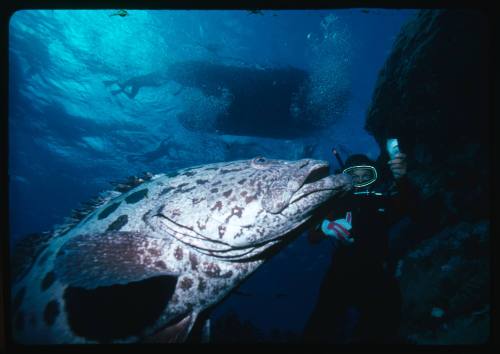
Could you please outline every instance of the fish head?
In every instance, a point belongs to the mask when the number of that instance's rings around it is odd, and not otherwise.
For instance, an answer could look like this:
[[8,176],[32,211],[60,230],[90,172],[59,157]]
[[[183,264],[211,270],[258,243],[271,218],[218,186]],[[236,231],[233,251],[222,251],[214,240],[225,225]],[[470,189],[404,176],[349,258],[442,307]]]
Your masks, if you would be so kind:
[[[174,234],[183,241],[208,250],[251,247],[274,240],[293,230],[309,219],[316,208],[324,202],[336,195],[344,193],[352,188],[351,178],[346,175],[329,175],[328,162],[310,159],[294,161],[272,159],[257,157],[250,160],[244,160],[201,166],[181,173],[169,182],[172,186],[162,205],[159,215],[167,233]],[[190,179],[181,179],[188,173]],[[178,190],[180,185],[184,190]],[[213,247],[216,243],[219,247]]]
[[[264,187],[265,191],[260,201],[263,212],[259,215],[255,224],[255,229],[261,237],[248,236],[247,242],[268,242],[288,234],[309,219],[318,207],[328,200],[335,196],[339,196],[352,189],[352,182],[348,175],[329,175],[329,165],[325,161],[310,159],[304,159],[296,161],[272,160],[257,158],[252,161],[253,166],[262,169],[264,175],[269,173],[268,181]],[[262,228],[266,229],[262,234]]]

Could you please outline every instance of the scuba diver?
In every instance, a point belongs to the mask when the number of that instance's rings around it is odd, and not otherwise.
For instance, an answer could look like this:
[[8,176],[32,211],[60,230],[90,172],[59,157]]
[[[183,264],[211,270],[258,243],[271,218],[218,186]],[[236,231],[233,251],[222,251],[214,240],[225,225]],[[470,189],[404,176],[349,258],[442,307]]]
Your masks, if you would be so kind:
[[125,81],[113,80],[104,80],[103,83],[107,87],[117,84],[119,88],[110,92],[114,95],[121,93],[125,93],[130,99],[134,99],[139,92],[140,88],[145,87],[156,87],[160,86],[164,84],[168,81],[163,73],[159,72],[153,72],[148,74],[135,76]]
[[416,191],[406,175],[407,166],[406,155],[397,151],[388,163],[393,178],[386,179],[392,185],[384,192],[378,191],[384,186],[379,179],[379,173],[374,162],[364,155],[360,154],[351,155],[343,164],[337,151],[332,150],[342,168],[342,172],[352,176],[354,191],[336,202],[335,207],[308,233],[310,243],[317,243],[324,239],[331,239],[334,247],[331,264],[323,280],[315,307],[304,329],[303,338],[307,342],[354,343],[397,343],[402,341],[398,338],[401,306],[401,296],[395,273],[395,261],[389,258],[389,228],[406,215],[411,215],[418,198]]
[[114,13],[107,16],[110,17],[117,16],[124,17],[128,16],[128,12],[125,10],[119,10]]

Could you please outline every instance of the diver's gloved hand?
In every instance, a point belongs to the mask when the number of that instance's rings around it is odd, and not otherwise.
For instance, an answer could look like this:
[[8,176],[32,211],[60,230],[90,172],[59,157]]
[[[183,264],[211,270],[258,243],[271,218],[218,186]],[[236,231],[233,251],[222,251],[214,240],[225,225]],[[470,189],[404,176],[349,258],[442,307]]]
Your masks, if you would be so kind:
[[351,224],[352,220],[352,216],[351,212],[347,212],[345,218],[332,221],[325,219],[322,223],[321,228],[322,232],[326,235],[334,238],[345,244],[352,244],[354,241],[350,233],[352,226]]

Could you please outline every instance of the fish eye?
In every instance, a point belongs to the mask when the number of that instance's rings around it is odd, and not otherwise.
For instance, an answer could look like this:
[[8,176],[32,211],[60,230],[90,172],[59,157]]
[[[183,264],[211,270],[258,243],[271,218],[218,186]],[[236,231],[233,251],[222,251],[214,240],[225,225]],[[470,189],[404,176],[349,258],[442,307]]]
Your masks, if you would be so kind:
[[270,167],[269,160],[263,157],[259,156],[254,158],[251,163],[252,167],[256,168],[257,169],[265,169],[269,167]]

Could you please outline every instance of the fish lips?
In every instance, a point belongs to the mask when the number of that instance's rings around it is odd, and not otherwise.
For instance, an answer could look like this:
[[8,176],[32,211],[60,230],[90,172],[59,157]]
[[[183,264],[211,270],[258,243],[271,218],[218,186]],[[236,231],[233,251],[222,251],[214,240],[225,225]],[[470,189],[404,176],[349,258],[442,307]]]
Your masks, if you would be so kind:
[[[306,180],[304,184],[301,187],[293,196],[290,200],[289,204],[295,203],[307,196],[316,193],[324,192],[328,197],[338,194],[342,195],[352,189],[352,179],[349,175],[341,174],[336,175],[328,175],[320,179],[309,182]],[[320,171],[316,174],[324,173],[326,171]],[[307,180],[311,180],[309,176]]]
[[298,171],[288,177],[288,179],[285,177],[279,179],[269,187],[268,191],[263,199],[262,204],[263,208],[268,212],[275,214],[280,213],[290,204],[306,195],[323,190],[337,190],[345,187],[350,183],[344,177],[334,178],[329,178],[329,167],[328,163],[322,161],[306,160],[302,161]]

